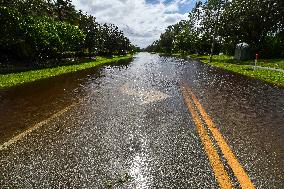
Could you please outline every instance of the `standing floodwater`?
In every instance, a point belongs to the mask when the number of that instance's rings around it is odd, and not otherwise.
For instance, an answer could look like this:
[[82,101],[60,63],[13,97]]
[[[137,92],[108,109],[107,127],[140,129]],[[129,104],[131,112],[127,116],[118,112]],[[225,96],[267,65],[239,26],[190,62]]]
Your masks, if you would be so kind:
[[[11,137],[39,122],[46,119],[55,113],[86,95],[84,91],[87,83],[93,82],[99,85],[100,78],[105,76],[100,71],[105,68],[100,67],[98,68],[93,68],[73,73],[70,73],[59,76],[30,83],[20,86],[5,90],[0,90],[0,142],[2,143]],[[120,68],[127,67],[130,61],[121,61],[118,63],[112,64],[104,67],[111,67]]]
[[[248,175],[256,188],[284,188],[284,160],[284,89],[242,76],[226,72],[192,60],[186,60],[146,53],[138,53],[130,63],[110,65],[40,81],[6,90],[0,92],[0,142],[5,142],[39,122],[43,121],[77,101],[74,107],[53,119],[0,152],[0,188],[10,187],[15,188],[53,188],[58,187],[93,188],[219,188],[210,163],[206,154],[195,123],[185,104],[181,89],[182,84],[186,83],[192,90],[210,116]],[[235,187],[241,186],[227,164],[223,164]]]

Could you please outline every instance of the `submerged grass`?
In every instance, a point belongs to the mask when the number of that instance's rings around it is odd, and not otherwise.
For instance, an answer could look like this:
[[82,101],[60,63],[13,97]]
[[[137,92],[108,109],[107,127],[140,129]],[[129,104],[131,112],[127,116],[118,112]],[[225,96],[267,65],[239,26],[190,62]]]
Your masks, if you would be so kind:
[[[284,87],[284,73],[279,71],[272,70],[258,69],[258,67],[255,71],[254,68],[250,65],[254,65],[254,61],[250,60],[251,61],[238,61],[233,59],[233,57],[225,55],[214,55],[211,63],[209,63],[209,56],[207,55],[190,55],[190,58],[198,59],[204,63],[220,68],[237,73],[262,80],[280,86]],[[262,60],[258,61],[258,66],[274,68],[280,69],[284,69],[284,59],[269,59],[265,60]]]
[[111,58],[99,57],[94,61],[85,63],[58,67],[36,70],[27,71],[25,72],[15,73],[0,75],[0,89],[3,89],[18,85],[46,78],[48,78],[52,77],[66,73],[74,72],[101,65],[109,63],[132,58],[132,55],[127,55],[123,56],[115,56]]

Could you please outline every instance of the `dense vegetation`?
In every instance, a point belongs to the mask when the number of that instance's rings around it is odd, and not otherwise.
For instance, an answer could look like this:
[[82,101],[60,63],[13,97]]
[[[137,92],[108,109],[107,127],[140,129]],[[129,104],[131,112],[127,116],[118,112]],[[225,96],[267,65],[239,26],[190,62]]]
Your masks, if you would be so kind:
[[200,0],[190,13],[188,19],[171,26],[166,29],[165,33],[161,34],[160,39],[154,42],[153,44],[146,48],[146,51],[169,53],[200,54],[210,54],[211,50],[215,54],[222,53],[232,55],[234,52],[237,43],[244,42],[250,45],[252,54],[257,52],[264,58],[279,58],[284,57],[284,1],[280,0],[222,0],[209,0],[203,4]]
[[126,54],[135,48],[118,28],[111,24],[99,24],[93,16],[86,14],[81,11],[77,11],[71,3],[71,0],[1,0],[0,3],[0,55],[0,62],[12,62],[16,60],[21,60],[21,62],[36,63],[43,63],[48,60],[53,59],[60,60],[64,58],[79,57],[87,56],[90,57],[97,55],[111,55]]

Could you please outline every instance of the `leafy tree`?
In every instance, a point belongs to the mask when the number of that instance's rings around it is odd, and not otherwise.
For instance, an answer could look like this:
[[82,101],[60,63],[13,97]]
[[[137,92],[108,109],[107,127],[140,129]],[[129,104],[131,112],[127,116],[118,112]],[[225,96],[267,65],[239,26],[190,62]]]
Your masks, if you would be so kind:
[[246,42],[252,46],[255,51],[259,51],[263,46],[268,36],[275,34],[275,36],[283,30],[284,17],[283,14],[283,3],[279,0],[261,0],[263,1],[255,0],[246,1],[244,0],[235,0],[231,2],[228,2],[221,16],[219,30],[222,37],[227,44],[232,44],[232,48],[234,48],[235,44],[239,42]]
[[243,0],[209,0],[203,4],[200,0],[189,14],[188,20],[180,22],[172,26],[169,26],[165,33],[161,34],[160,40],[156,41],[146,49],[160,52],[175,53],[173,52],[190,53],[198,53],[215,54],[221,52],[221,51],[227,54],[233,54],[237,43],[242,42],[248,43],[252,48],[254,52],[260,52],[263,57],[283,57],[284,55],[283,49],[284,13],[284,2],[280,0],[249,0],[251,1]]
[[20,25],[22,24],[23,19],[21,15],[16,11],[10,9],[6,7],[0,6],[0,22],[1,26],[6,26],[4,27],[0,27],[0,34],[1,32],[0,39],[0,44],[2,48],[9,48],[9,47],[21,42],[23,40],[23,36],[20,29]]
[[75,8],[73,4],[72,5],[72,0],[54,0],[54,4],[56,15],[58,20],[63,21],[65,21],[73,24],[77,24],[78,20],[78,13]]
[[82,42],[84,41],[84,36],[82,32],[76,27],[70,24],[63,22],[56,21],[50,18],[45,17],[37,18],[39,17],[34,17],[28,16],[25,20],[21,27],[22,32],[25,37],[25,43],[32,47],[35,50],[37,58],[42,58],[55,57],[60,54],[67,51],[80,51]]
[[106,24],[102,25],[96,22],[96,18],[90,15],[84,14],[80,11],[77,11],[70,0],[0,0],[0,24],[6,27],[1,27],[0,45],[1,55],[5,54],[22,59],[34,60],[38,61],[53,58],[67,57],[77,55],[83,56],[87,55],[92,56],[97,54],[102,55],[124,54],[131,51],[135,48],[118,28],[118,27],[111,24]]
[[84,14],[81,13],[83,12],[80,12],[79,27],[83,32],[86,36],[84,47],[88,52],[98,52],[101,47],[101,42],[100,40],[101,36],[100,25],[95,21],[95,17]]

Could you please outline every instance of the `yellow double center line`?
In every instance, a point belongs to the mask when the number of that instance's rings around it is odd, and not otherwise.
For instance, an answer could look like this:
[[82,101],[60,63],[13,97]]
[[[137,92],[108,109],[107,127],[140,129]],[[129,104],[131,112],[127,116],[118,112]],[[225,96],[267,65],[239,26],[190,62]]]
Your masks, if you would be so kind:
[[[247,174],[226,142],[222,135],[216,127],[212,120],[203,107],[190,88],[187,84],[183,84],[181,88],[182,93],[184,97],[184,100],[190,112],[197,127],[198,133],[200,137],[209,160],[219,185],[221,189],[226,188],[233,188],[233,185],[227,172],[219,156],[216,148],[214,147],[213,142],[210,138],[209,134],[206,129],[203,125],[202,118],[216,142],[228,164],[231,168],[234,174],[238,180],[242,188],[247,189],[254,189],[255,187]],[[197,111],[199,111],[200,117]]]

